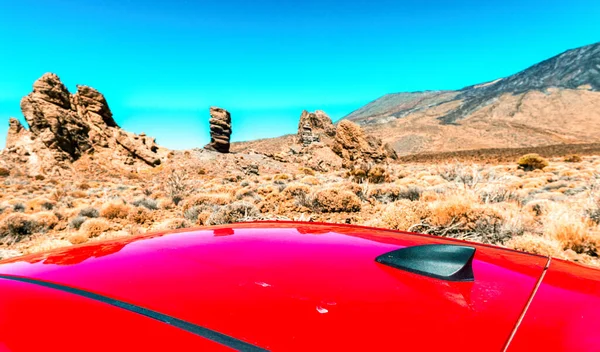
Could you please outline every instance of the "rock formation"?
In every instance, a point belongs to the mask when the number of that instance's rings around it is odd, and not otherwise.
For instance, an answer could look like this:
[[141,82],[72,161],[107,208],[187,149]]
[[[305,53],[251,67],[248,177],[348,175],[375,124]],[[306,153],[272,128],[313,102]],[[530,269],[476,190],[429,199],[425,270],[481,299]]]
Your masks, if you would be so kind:
[[320,142],[320,136],[313,133],[310,124],[307,123],[302,126],[302,129],[300,137],[300,143],[302,143],[304,147],[308,146],[313,143]]
[[397,155],[392,147],[382,143],[381,139],[371,136],[366,136],[360,126],[348,120],[342,120],[338,125],[336,129],[335,140],[331,149],[345,161],[345,166],[349,167],[354,163],[359,161],[370,162],[381,162],[388,158],[397,159]]
[[227,110],[217,107],[210,107],[210,130],[211,142],[205,146],[206,149],[215,150],[222,153],[228,153],[230,148],[230,136],[232,131],[231,126],[231,118],[230,114]]
[[157,152],[158,148],[153,138],[124,131],[116,123],[104,96],[94,88],[78,85],[76,94],[70,94],[57,75],[50,73],[46,73],[34,83],[32,92],[21,100],[21,109],[30,130],[25,129],[17,119],[11,118],[7,139],[7,144],[3,155],[13,161],[28,164],[29,173],[38,173],[67,166],[85,154],[105,153],[108,160],[122,164],[134,164],[139,161],[152,166],[160,164],[161,160]]
[[309,112],[304,109],[301,114],[298,126],[298,142],[305,145],[308,145],[316,141],[326,140],[330,137],[335,136],[335,128],[329,116],[324,112],[320,110],[316,110],[315,112]]

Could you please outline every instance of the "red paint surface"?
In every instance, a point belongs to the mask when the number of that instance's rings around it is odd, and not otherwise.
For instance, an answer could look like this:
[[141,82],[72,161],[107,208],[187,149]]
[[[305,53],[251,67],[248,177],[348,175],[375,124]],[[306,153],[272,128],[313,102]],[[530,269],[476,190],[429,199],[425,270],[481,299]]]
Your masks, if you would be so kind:
[[600,271],[556,259],[552,259],[549,269],[530,306],[510,346],[508,351],[600,351]]
[[[470,244],[477,248],[473,265],[475,282],[448,282],[421,276],[385,266],[374,261],[378,255],[406,246],[451,242],[440,238],[352,226],[278,222],[241,224],[133,238],[123,241],[85,245],[17,259],[0,265],[0,273],[35,278],[91,291],[161,312],[220,332],[267,349],[282,351],[331,350],[457,350],[466,351],[501,350],[508,339],[547,262],[547,258],[481,245]],[[95,319],[106,319],[109,326],[116,308],[106,308],[106,315]],[[134,323],[128,329],[134,335],[142,332]],[[23,307],[25,313],[32,317],[36,316],[36,310]],[[30,335],[32,330],[24,327],[20,339]],[[184,332],[197,340],[203,339]]]
[[0,280],[0,351],[63,351],[67,352],[98,351],[232,351],[218,344],[149,318],[85,298],[55,290],[25,283],[6,280]]

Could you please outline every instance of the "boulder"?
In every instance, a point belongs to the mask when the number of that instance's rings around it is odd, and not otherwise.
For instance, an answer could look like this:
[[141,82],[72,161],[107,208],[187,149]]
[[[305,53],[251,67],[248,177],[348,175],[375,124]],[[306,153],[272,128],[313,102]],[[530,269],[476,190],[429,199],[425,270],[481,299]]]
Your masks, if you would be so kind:
[[210,133],[211,139],[210,143],[205,146],[205,149],[214,150],[223,153],[228,153],[230,149],[230,138],[232,130],[231,127],[231,118],[230,114],[227,110],[217,107],[210,107],[210,115],[211,117],[209,121],[210,125]]

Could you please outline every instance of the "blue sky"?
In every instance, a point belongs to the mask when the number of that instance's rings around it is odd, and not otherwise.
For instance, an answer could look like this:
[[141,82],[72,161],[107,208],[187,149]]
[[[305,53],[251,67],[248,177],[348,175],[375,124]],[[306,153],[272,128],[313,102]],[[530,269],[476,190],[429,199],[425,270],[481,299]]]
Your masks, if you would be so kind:
[[233,140],[245,140],[294,133],[301,110],[323,109],[335,120],[385,93],[434,89],[455,89],[509,75],[568,49],[600,41],[600,0],[415,1],[315,0],[292,1],[278,0],[258,1],[236,0],[203,1],[103,0],[21,0],[0,2],[0,145],[4,146],[9,116],[21,117],[19,99],[31,91],[32,82],[47,71],[57,73],[73,93],[76,84],[90,85],[104,93],[119,125],[127,130],[155,135],[159,144],[176,149],[199,147],[208,142],[208,107],[214,105],[229,109],[233,120]]

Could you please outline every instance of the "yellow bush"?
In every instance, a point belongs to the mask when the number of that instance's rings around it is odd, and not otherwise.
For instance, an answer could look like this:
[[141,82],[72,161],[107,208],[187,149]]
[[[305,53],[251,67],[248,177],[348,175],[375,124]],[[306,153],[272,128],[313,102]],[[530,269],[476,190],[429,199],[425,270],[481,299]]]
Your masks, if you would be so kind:
[[543,169],[544,167],[548,166],[548,161],[544,158],[538,154],[532,153],[531,154],[527,154],[521,157],[517,162],[518,166],[522,169],[526,171],[530,171],[539,169]]
[[306,185],[298,183],[289,183],[282,193],[282,195],[285,199],[289,200],[298,197],[304,196],[310,193],[310,187]]
[[407,231],[414,225],[421,223],[425,219],[429,217],[429,210],[426,203],[419,202],[415,202],[405,199],[403,199],[388,206],[383,212],[381,219],[385,226],[391,229]]
[[275,175],[273,179],[276,180],[288,180],[290,179],[290,175],[283,173]]
[[576,154],[572,154],[564,157],[563,161],[568,162],[577,163],[582,161],[583,160],[582,157]]
[[526,234],[521,236],[515,236],[506,243],[507,247],[518,250],[540,255],[557,257],[562,258],[563,252],[560,242],[554,239],[547,238],[540,236]]
[[360,211],[361,207],[360,199],[352,192],[331,188],[329,189],[324,189],[316,192],[314,196],[314,206],[324,212],[353,212]]
[[98,236],[109,229],[110,225],[105,219],[97,218],[92,218],[85,221],[81,226],[79,231],[83,236],[87,236],[89,238]]
[[151,211],[150,212],[147,208],[141,207],[134,207],[130,209],[128,216],[128,220],[138,224],[150,223],[153,219],[153,215]]
[[311,185],[319,185],[320,183],[320,182],[316,177],[312,176],[306,176],[300,180],[300,182]]
[[129,206],[121,201],[113,201],[104,205],[100,211],[100,215],[108,219],[113,219],[117,218],[122,219],[126,218],[129,214]]
[[570,249],[577,253],[595,256],[599,253],[600,243],[600,238],[596,235],[592,233],[589,224],[569,213],[564,213],[556,217],[550,217],[546,221],[545,235],[552,239],[557,240],[562,246],[564,250]]

